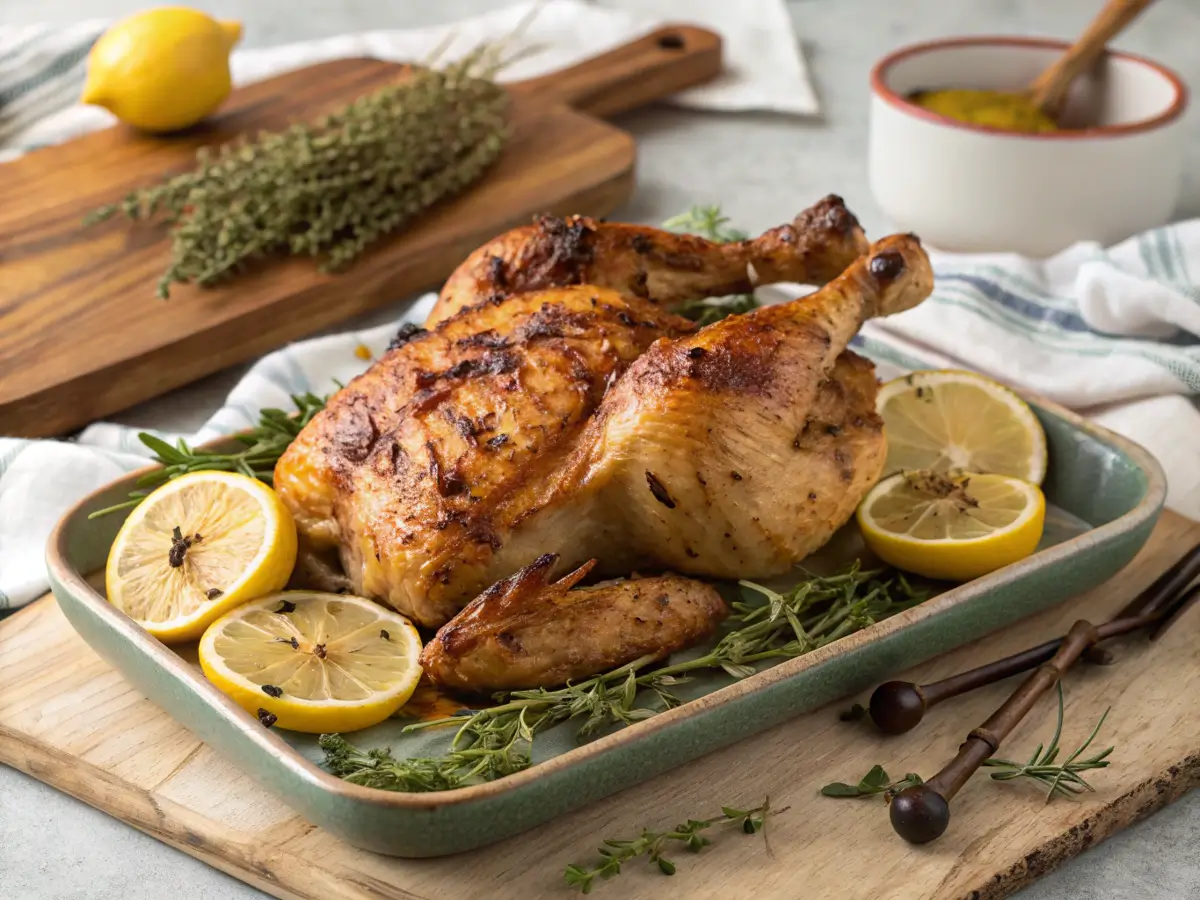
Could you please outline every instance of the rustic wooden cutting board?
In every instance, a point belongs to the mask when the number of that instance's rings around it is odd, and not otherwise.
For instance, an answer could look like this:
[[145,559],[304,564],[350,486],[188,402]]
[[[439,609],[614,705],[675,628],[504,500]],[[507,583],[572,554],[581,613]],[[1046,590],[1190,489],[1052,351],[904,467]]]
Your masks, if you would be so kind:
[[[1003,897],[1200,783],[1200,717],[1194,700],[1200,690],[1200,610],[1193,610],[1156,644],[1135,636],[1114,644],[1116,666],[1079,668],[1069,674],[1063,745],[1073,750],[1112,704],[1098,747],[1115,745],[1111,768],[1093,773],[1096,793],[1047,805],[1032,784],[993,782],[978,774],[954,802],[952,827],[940,841],[918,849],[902,843],[891,831],[882,800],[834,800],[817,796],[818,787],[832,780],[855,780],[877,762],[897,774],[913,770],[929,776],[952,756],[958,744],[1016,685],[1011,680],[936,707],[918,729],[903,737],[883,738],[863,723],[840,723],[836,706],[819,710],[522,835],[467,855],[429,860],[399,860],[356,850],[306,822],[133,690],[76,636],[50,597],[0,623],[0,762],[16,767],[279,898],[358,900],[570,896],[561,879],[565,863],[596,862],[595,848],[605,837],[635,837],[643,830],[716,814],[722,804],[750,807],[767,795],[781,813],[770,822],[770,852],[761,838],[726,831],[700,855],[674,854],[679,870],[670,883],[642,861],[628,865],[618,881],[600,885],[595,895],[618,898],[739,897],[820,900],[988,900]],[[1200,524],[1167,513],[1138,558],[1106,586],[913,670],[906,677],[926,682],[1063,634],[1079,616],[1102,621],[1153,580],[1200,537]],[[1054,700],[1048,696],[1005,745],[1012,755],[1027,754],[1053,730]]]
[[499,162],[469,192],[430,211],[410,228],[381,243],[339,276],[320,275],[311,259],[274,260],[214,290],[175,286],[169,302],[156,299],[155,286],[171,256],[163,227],[115,220],[83,229],[85,214],[169,173],[188,169],[198,147],[317,116],[398,78],[404,67],[369,59],[339,60],[299,70],[237,90],[212,122],[169,139],[141,136],[121,126],[38,151],[0,168],[0,434],[22,436],[59,434],[439,282],[476,246],[538,213],[606,215],[629,196],[634,182],[635,143],[630,135],[596,118],[637,107],[717,75],[722,62],[719,37],[691,26],[669,26],[570,69],[513,86],[512,136]]

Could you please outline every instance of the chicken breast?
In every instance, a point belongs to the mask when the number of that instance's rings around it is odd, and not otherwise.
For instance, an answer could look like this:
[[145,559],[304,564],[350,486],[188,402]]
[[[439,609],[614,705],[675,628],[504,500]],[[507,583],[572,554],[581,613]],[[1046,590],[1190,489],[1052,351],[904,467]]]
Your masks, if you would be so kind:
[[421,665],[433,684],[463,691],[482,693],[525,688],[554,687],[613,669],[642,658],[662,659],[711,635],[729,611],[716,589],[698,581],[673,575],[622,580],[584,588],[574,587],[595,566],[592,560],[556,582],[549,575],[558,558],[546,555],[485,591],[438,631],[421,653]]

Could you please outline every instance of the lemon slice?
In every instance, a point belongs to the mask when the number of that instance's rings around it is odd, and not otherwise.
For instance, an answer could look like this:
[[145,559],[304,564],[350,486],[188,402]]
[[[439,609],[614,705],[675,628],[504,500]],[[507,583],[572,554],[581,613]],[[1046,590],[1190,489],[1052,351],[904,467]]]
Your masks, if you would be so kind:
[[280,590],[289,578],[297,556],[296,527],[289,513],[271,487],[247,476],[228,472],[205,471],[182,475],[154,491],[129,514],[110,551],[106,569],[107,599],[160,640],[169,643],[197,639],[217,617],[252,598]]
[[363,597],[292,590],[256,600],[235,609],[209,626],[199,644],[199,662],[209,681],[265,724],[308,733],[327,733],[355,731],[386,720],[410,698],[422,674],[419,657],[423,645],[411,621]]
[[1033,554],[1042,535],[1046,505],[1040,488],[1027,482],[1002,475],[943,475],[926,470],[893,475],[874,486],[857,510],[857,520],[866,543],[883,561],[904,570],[936,579],[969,581]]
[[960,471],[1007,475],[1040,485],[1046,474],[1046,441],[1043,429],[1030,407],[1010,389],[975,373],[953,370],[920,371],[888,382],[878,391],[877,408],[886,425],[888,452],[884,473],[924,469],[946,472]]

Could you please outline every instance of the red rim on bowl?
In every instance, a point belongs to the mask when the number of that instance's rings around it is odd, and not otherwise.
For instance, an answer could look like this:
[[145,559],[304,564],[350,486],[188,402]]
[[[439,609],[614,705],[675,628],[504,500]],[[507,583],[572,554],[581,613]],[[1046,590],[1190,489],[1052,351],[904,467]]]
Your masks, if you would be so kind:
[[1070,45],[1066,42],[1053,39],[1003,36],[970,36],[932,40],[903,47],[882,58],[871,71],[870,80],[872,92],[891,105],[909,114],[937,124],[976,132],[994,134],[1016,139],[1059,140],[1129,135],[1154,130],[1179,118],[1188,104],[1188,90],[1181,78],[1168,68],[1146,58],[1121,51],[1108,50],[1108,56],[1148,67],[1168,81],[1174,89],[1175,98],[1165,111],[1149,119],[1120,124],[1052,132],[1017,132],[993,126],[968,123],[942,115],[919,106],[890,88],[885,82],[889,71],[897,62],[934,50],[957,47],[980,46],[1020,46],[1058,49],[1065,51]]

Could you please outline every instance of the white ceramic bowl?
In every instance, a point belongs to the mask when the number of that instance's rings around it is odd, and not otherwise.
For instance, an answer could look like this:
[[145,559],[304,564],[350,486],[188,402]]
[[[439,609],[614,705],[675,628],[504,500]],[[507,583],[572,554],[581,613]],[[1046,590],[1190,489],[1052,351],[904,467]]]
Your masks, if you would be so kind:
[[1151,61],[1125,53],[1110,52],[1094,77],[1077,78],[1066,103],[1063,124],[1090,123],[1083,130],[1019,135],[990,127],[965,124],[920,108],[907,99],[914,91],[947,88],[1021,90],[1068,46],[1053,40],[1006,37],[970,37],[939,40],[905,47],[880,60],[871,74],[869,165],[871,190],[885,214],[903,229],[914,231],[935,248],[962,251],[1011,251],[1045,257],[1080,239],[1109,243],[1169,221],[1177,199],[1183,156],[1182,114],[1187,102],[1187,89],[1175,73]]

